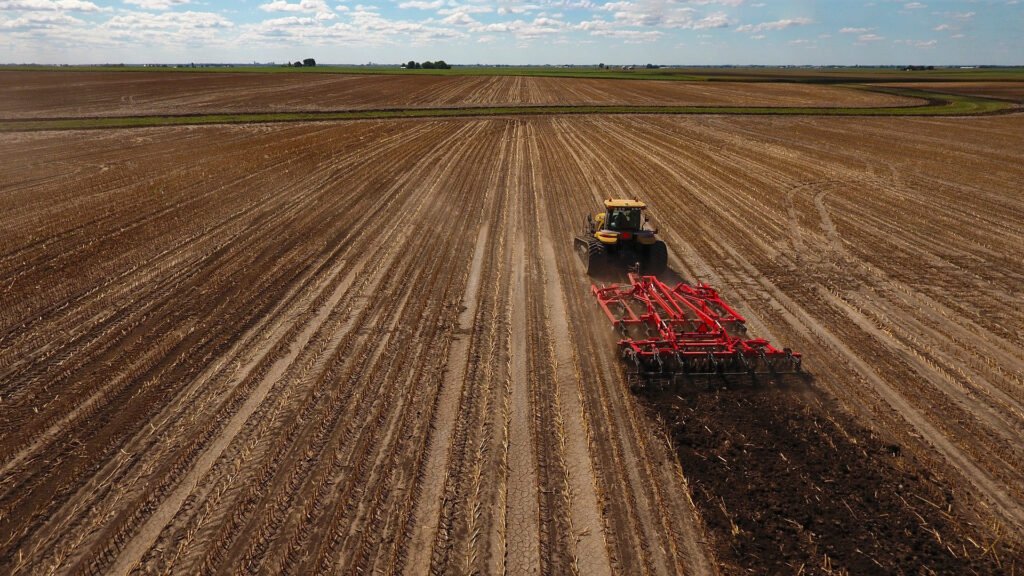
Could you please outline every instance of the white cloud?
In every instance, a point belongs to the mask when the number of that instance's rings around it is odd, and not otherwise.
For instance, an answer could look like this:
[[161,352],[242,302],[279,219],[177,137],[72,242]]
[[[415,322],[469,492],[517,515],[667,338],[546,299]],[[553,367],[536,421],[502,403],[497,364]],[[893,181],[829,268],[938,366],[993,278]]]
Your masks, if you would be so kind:
[[727,27],[732,24],[732,20],[722,13],[715,13],[695,21],[692,27],[694,29],[701,29],[720,28]]
[[904,8],[909,10],[920,9],[927,7],[927,5],[919,2],[911,2],[904,4]]
[[165,10],[175,6],[189,4],[191,0],[123,0],[127,4],[136,5],[144,9],[157,10]]
[[434,0],[430,1],[420,0],[412,0],[410,1],[399,3],[399,8],[404,9],[435,10],[439,9],[445,4],[444,0]]
[[938,41],[933,39],[924,41],[918,40],[895,40],[893,43],[898,44],[920,48],[931,48],[935,47],[938,43]]
[[357,5],[349,14],[346,22],[338,22],[328,25],[324,22],[308,16],[292,16],[267,20],[244,27],[239,41],[245,45],[278,45],[299,44],[306,46],[334,46],[340,43],[351,43],[363,46],[424,46],[436,41],[469,38],[468,34],[459,30],[446,27],[443,23],[432,20],[417,21],[391,20],[382,16],[374,6]]
[[845,27],[839,30],[839,32],[845,34],[863,34],[871,32],[875,30],[874,28],[852,27]]
[[593,32],[593,35],[611,38],[621,39],[628,43],[641,43],[657,41],[663,34],[661,31],[641,30],[601,30]]
[[[570,4],[573,0],[498,0],[489,4],[496,6],[496,12],[503,15],[510,14],[520,15],[538,12],[551,8],[568,7],[573,8]],[[604,9],[604,5],[591,5],[586,9],[596,10],[600,10]],[[484,0],[475,0],[482,3]],[[588,2],[589,4],[589,0],[579,0]]]
[[28,13],[13,19],[0,22],[0,29],[13,31],[24,30],[51,29],[62,26],[75,25],[83,24],[83,21],[63,13],[37,11]]
[[296,3],[290,3],[285,0],[273,0],[272,2],[260,5],[260,9],[267,12],[297,12],[314,14],[317,21],[334,20],[336,15],[329,7],[326,0],[301,0]]
[[455,12],[442,19],[442,23],[463,26],[471,26],[480,23],[465,12]]
[[769,22],[765,22],[753,25],[749,24],[743,25],[736,28],[736,32],[749,32],[756,33],[771,30],[780,30],[795,26],[799,26],[812,24],[814,20],[804,17],[798,17],[800,18],[785,19]]
[[438,14],[445,15],[458,14],[456,13],[470,14],[489,13],[495,11],[491,6],[483,5],[459,5],[437,10]]
[[157,14],[138,12],[121,13],[111,18],[104,26],[110,29],[150,30],[190,30],[228,28],[234,27],[234,23],[218,14],[207,12],[168,12]]
[[506,5],[498,6],[497,12],[499,15],[516,14],[525,14],[538,11],[542,9],[541,5],[533,4],[510,4]]
[[104,10],[92,2],[80,0],[2,0],[0,3],[0,10],[7,11],[66,11],[89,12],[98,12]]
[[231,47],[229,35],[234,36],[235,24],[220,14],[208,12],[162,12],[158,13],[120,10],[111,19],[97,25],[90,23],[74,28],[61,29],[53,31],[51,42],[57,45],[65,44],[60,36],[71,36],[79,49],[90,47],[102,47],[122,56],[112,59],[117,61],[125,58],[138,59],[143,46],[147,49],[178,51],[185,49],[196,49],[205,52],[222,50]]
[[857,37],[860,42],[872,42],[884,40],[884,37],[878,35],[873,33],[863,34]]
[[702,16],[693,8],[685,6],[680,6],[672,0],[644,0],[632,1],[624,0],[622,1],[610,2],[600,6],[600,10],[613,12],[613,17],[620,27],[650,27],[697,30],[726,27],[733,23],[727,14],[721,12],[717,12]]
[[958,29],[954,26],[949,24],[942,24],[933,28],[934,31],[947,31],[954,30]]
[[260,5],[259,9],[269,12],[323,12],[330,13],[331,11],[327,4],[326,0],[301,0],[296,3],[290,3],[285,0],[273,0],[272,2]]
[[545,17],[537,17],[533,21],[517,20],[484,24],[480,23],[470,28],[473,33],[495,34],[500,33],[510,34],[521,40],[526,40],[558,34],[569,29],[569,25],[563,21]]

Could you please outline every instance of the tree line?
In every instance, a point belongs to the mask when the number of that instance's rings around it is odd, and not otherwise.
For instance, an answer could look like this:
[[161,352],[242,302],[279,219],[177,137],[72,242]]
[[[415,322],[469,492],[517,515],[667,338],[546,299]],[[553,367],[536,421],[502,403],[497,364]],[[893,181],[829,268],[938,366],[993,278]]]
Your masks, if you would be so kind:
[[412,60],[402,66],[407,69],[449,69],[452,67],[443,60],[439,60],[434,62],[428,61],[420,63]]

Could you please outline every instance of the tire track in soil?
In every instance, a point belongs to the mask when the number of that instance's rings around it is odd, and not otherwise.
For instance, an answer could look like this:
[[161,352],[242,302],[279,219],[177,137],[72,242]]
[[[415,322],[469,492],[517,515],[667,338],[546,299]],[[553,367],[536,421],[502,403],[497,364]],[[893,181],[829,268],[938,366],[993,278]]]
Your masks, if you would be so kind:
[[[460,437],[468,391],[480,369],[480,362],[486,362],[486,349],[495,336],[495,330],[500,321],[496,313],[495,295],[500,297],[504,286],[499,272],[506,257],[505,218],[508,200],[496,172],[487,188],[484,212],[491,215],[479,232],[467,284],[467,291],[463,296],[463,308],[459,318],[459,332],[455,338],[434,413],[427,445],[429,450],[418,485],[423,488],[411,516],[417,520],[412,528],[409,555],[405,562],[406,571],[415,574],[428,573],[436,557],[444,552],[436,545],[447,537],[442,531],[442,515],[451,497],[446,488],[451,480],[452,462],[465,439]],[[506,153],[503,149],[499,158],[504,159]]]
[[[345,277],[341,278],[325,303],[320,306],[311,322],[305,325],[295,340],[288,342],[288,353],[273,363],[239,409],[231,418],[217,439],[212,442],[170,495],[164,498],[158,508],[119,553],[117,561],[109,570],[114,573],[126,574],[137,565],[152,543],[177,512],[193,489],[207,473],[266,397],[274,383],[280,380],[299,354],[304,350],[316,331],[325,323],[330,313],[338,304],[356,276],[351,270]],[[256,365],[255,361],[242,369],[239,377],[244,380]],[[286,334],[280,334],[275,343],[281,345]],[[275,338],[273,333],[267,339]]]
[[[650,573],[649,548],[643,539],[646,535],[640,524],[634,494],[630,484],[628,468],[632,462],[626,462],[615,421],[608,406],[607,387],[602,383],[612,380],[618,380],[617,367],[610,369],[608,364],[597,364],[594,359],[602,358],[601,345],[593,335],[589,339],[587,325],[592,325],[596,318],[579,312],[589,310],[579,299],[578,291],[567,291],[566,295],[570,297],[569,308],[577,313],[567,316],[574,333],[581,335],[576,345],[581,381],[581,398],[583,402],[589,431],[592,435],[590,445],[598,487],[606,537],[609,545],[608,554],[614,570],[621,572]],[[549,198],[563,196],[573,198],[575,190],[595,190],[590,194],[584,194],[581,201],[577,195],[575,204],[590,205],[601,190],[591,178],[586,169],[588,162],[581,158],[582,151],[590,151],[585,142],[572,140],[563,126],[552,123],[546,127],[555,134],[546,136],[554,142],[539,141],[544,145],[544,155],[554,156],[558,150],[567,150],[572,157],[573,164],[565,166],[558,175],[549,175]],[[567,225],[566,217],[552,219],[556,230],[573,230],[578,226]],[[548,210],[549,218],[566,210],[560,205],[552,205],[549,199]],[[565,184],[562,180],[570,178],[570,167],[575,178]]]
[[[529,186],[535,197],[536,212],[527,221],[541,221],[539,256],[544,289],[538,297],[543,297],[547,330],[550,335],[549,354],[554,366],[552,388],[556,390],[554,398],[557,426],[559,430],[559,449],[563,463],[565,479],[561,488],[567,496],[569,550],[572,560],[571,569],[576,574],[609,574],[611,566],[601,512],[601,501],[590,448],[591,433],[581,398],[582,384],[578,357],[571,345],[562,286],[555,264],[554,252],[550,235],[553,223],[547,196],[551,192],[537,162],[530,165]],[[530,158],[543,158],[538,142],[545,134],[536,131],[530,139]]]
[[[332,407],[326,412],[334,422],[347,421],[346,434],[335,432],[324,440],[329,443],[344,442],[352,433],[351,443],[341,444],[338,449],[348,447],[353,451],[320,464],[320,457],[313,461],[324,470],[324,481],[348,470],[337,489],[338,493],[330,510],[325,510],[328,522],[312,529],[308,537],[316,543],[304,562],[298,561],[295,568],[301,572],[333,570],[341,562],[359,563],[368,561],[362,552],[381,544],[371,539],[380,533],[371,527],[368,514],[383,500],[391,496],[395,472],[402,468],[394,465],[380,466],[385,459],[398,458],[400,451],[392,442],[409,435],[395,433],[396,427],[417,426],[414,421],[424,412],[405,410],[412,396],[398,394],[403,385],[408,386],[418,378],[410,375],[411,380],[395,375],[394,371],[405,366],[392,360],[404,344],[401,338],[409,338],[415,331],[399,327],[403,318],[432,318],[435,314],[416,312],[424,306],[446,306],[448,301],[423,298],[410,300],[409,286],[424,285],[448,292],[436,277],[441,267],[422,264],[446,251],[443,243],[435,251],[426,243],[420,243],[389,270],[380,270],[377,279],[408,278],[409,284],[391,282],[382,286],[383,293],[374,288],[369,291],[385,303],[380,312],[387,321],[368,318],[356,323],[360,326],[384,324],[380,334],[388,335],[383,345],[368,337],[372,332],[359,329],[360,343],[355,355],[360,360],[341,372],[356,389],[352,391],[360,400],[336,405],[346,407],[342,410]],[[447,205],[452,198],[432,198],[439,191],[439,176],[456,164],[468,147],[461,144],[423,180],[430,183],[423,188],[430,193],[419,200],[421,206],[408,212],[409,221],[424,220],[419,209],[432,210],[421,203],[428,199]],[[408,349],[429,358],[445,358],[446,351],[430,350],[435,344],[447,346],[447,339],[423,331],[420,341],[426,344]],[[367,525],[362,538],[355,538],[343,525]],[[420,380],[415,395],[432,393],[433,383]],[[405,244],[399,240],[385,241],[392,251]],[[261,555],[266,546],[251,548],[246,558],[252,558],[253,553]],[[421,357],[415,353],[408,358],[415,366],[431,364],[417,361]],[[279,521],[269,516],[264,522],[267,531]],[[230,562],[231,556],[242,552],[242,548],[237,548],[219,562]],[[373,382],[385,382],[379,391],[371,391]],[[361,415],[365,420],[361,426],[354,414]],[[449,278],[449,282],[464,277],[457,274]],[[327,431],[337,428],[332,424],[325,424]],[[371,313],[377,308],[368,306],[365,313]],[[406,230],[405,226],[398,224],[397,229]],[[374,486],[365,491],[361,486]],[[373,522],[381,518],[375,514]],[[278,509],[287,508],[283,503]]]
[[523,167],[519,178],[520,214],[517,219],[526,248],[526,264],[528,268],[526,298],[529,308],[527,330],[530,355],[527,365],[530,393],[530,413],[533,423],[537,473],[539,480],[536,490],[540,509],[540,541],[542,549],[541,573],[577,574],[579,570],[575,542],[577,538],[571,516],[572,500],[565,455],[566,433],[560,414],[557,391],[559,367],[565,361],[557,356],[546,291],[542,287],[547,285],[543,267],[542,235],[527,233],[528,223],[539,222],[543,229],[543,219],[539,217],[535,162],[531,160]]
[[[374,421],[384,420],[379,442],[383,444],[365,467],[366,476],[349,482],[354,486],[371,486],[370,490],[352,490],[352,498],[345,506],[337,505],[337,515],[331,525],[337,526],[328,539],[329,550],[325,549],[316,565],[319,572],[331,572],[344,569],[363,570],[366,562],[372,562],[371,551],[385,542],[377,540],[383,536],[374,523],[383,522],[382,512],[388,509],[385,503],[397,489],[404,490],[402,479],[393,476],[404,467],[396,465],[402,451],[399,446],[387,447],[395,440],[409,437],[409,427],[416,427],[412,410],[401,408],[402,402],[408,407],[413,395],[406,394],[404,399],[378,403],[381,411]],[[397,344],[395,349],[382,350],[373,361],[382,372],[379,378],[371,376],[366,380],[404,383],[406,387],[418,382],[416,393],[435,393],[437,388],[421,385],[422,376],[412,372],[404,379],[395,373],[403,364],[391,361],[398,349]],[[445,339],[423,332],[418,336],[420,354],[409,357],[415,365],[430,365],[419,358],[443,358],[446,354],[430,349]],[[414,278],[414,283],[441,287],[442,279],[437,265],[423,268],[424,278]],[[403,317],[432,316],[418,311],[416,307],[431,304],[427,302],[421,303],[414,299],[410,303],[412,310],[395,313],[396,327]],[[443,245],[438,245],[439,253],[456,253]],[[346,525],[366,527],[360,531],[341,527]],[[402,387],[397,385],[390,388],[396,395]],[[458,287],[460,294],[464,292],[464,286],[459,282]],[[417,258],[411,262],[423,261]],[[417,418],[423,412],[416,412]]]
[[[541,555],[541,518],[538,470],[542,465],[543,451],[534,447],[541,442],[538,436],[552,434],[535,416],[536,396],[530,391],[537,386],[538,375],[533,369],[531,359],[538,352],[533,342],[536,329],[535,318],[528,318],[528,276],[532,287],[534,274],[526,271],[528,263],[526,251],[527,238],[524,227],[531,215],[522,199],[524,194],[522,160],[523,154],[522,123],[515,123],[515,157],[509,164],[510,179],[509,188],[515,192],[519,208],[513,226],[512,241],[510,354],[507,429],[507,499],[505,535],[506,547],[503,571],[512,574],[529,574],[552,573],[550,569],[542,572]],[[551,555],[549,550],[545,555],[547,560]]]
[[444,476],[448,469],[447,460],[447,451],[457,418],[458,402],[465,381],[471,341],[475,330],[480,291],[482,287],[481,276],[485,250],[488,245],[489,225],[483,224],[478,232],[466,290],[462,302],[462,308],[458,320],[458,331],[452,342],[430,434],[423,478],[424,494],[419,498],[414,517],[418,518],[411,546],[411,556],[407,562],[413,573],[425,573],[429,567],[431,544],[435,536]]
[[[688,498],[684,480],[669,446],[658,440],[648,440],[653,423],[640,424],[643,418],[622,382],[621,367],[615,353],[614,341],[607,335],[600,337],[600,331],[581,329],[577,333],[590,335],[591,341],[583,353],[600,376],[596,376],[605,421],[593,428],[609,428],[613,436],[597,444],[618,445],[618,454],[611,455],[616,464],[601,467],[622,470],[630,499],[626,509],[636,515],[636,534],[643,539],[633,550],[643,550],[645,561],[634,566],[635,560],[625,563],[632,572],[642,569],[660,573],[692,572],[709,573],[713,569],[702,544],[700,519]],[[593,206],[602,196],[603,186],[597,182],[612,182],[613,187],[629,190],[628,180],[619,170],[623,160],[604,157],[601,150],[591,145],[573,129],[571,123],[556,122],[558,138],[564,139],[563,148],[574,155],[583,182],[567,185],[568,190],[588,190],[592,192],[576,199],[575,206]],[[607,321],[595,313],[588,293],[584,299],[585,282],[579,290],[569,291],[576,297],[570,301],[574,317],[596,327]],[[557,229],[571,232],[579,226],[574,220],[579,214],[566,214],[564,204],[557,210],[563,214]],[[560,270],[570,278],[583,278],[576,264],[563,264]],[[668,463],[656,470],[653,463]],[[620,549],[627,556],[634,552]],[[585,151],[589,158],[576,151]],[[677,514],[685,519],[679,523]]]
[[[543,297],[548,329],[552,345],[551,356],[556,362],[552,383],[555,390],[556,419],[561,430],[561,452],[567,477],[562,487],[568,498],[570,540],[574,571],[581,574],[601,575],[610,573],[611,566],[600,506],[601,501],[589,446],[591,435],[581,399],[581,382],[578,357],[572,347],[562,288],[557,271],[552,267],[554,256],[550,235],[552,223],[546,202],[547,188],[536,163],[531,163],[529,186],[535,196],[535,211],[544,210],[548,215],[542,222],[539,258],[544,281]],[[533,128],[529,144],[531,158],[542,158],[537,144],[538,133]]]
[[[505,174],[498,171],[494,185],[497,193],[490,234],[495,240],[485,264],[485,275],[493,288],[485,293],[476,324],[481,328],[480,337],[472,344],[470,356],[475,361],[470,365],[460,399],[459,418],[454,429],[449,450],[449,466],[444,485],[439,518],[432,547],[430,572],[435,573],[483,571],[498,559],[489,557],[498,545],[490,540],[496,536],[484,518],[501,518],[505,513],[504,506],[499,506],[503,488],[498,481],[504,478],[505,437],[504,407],[508,401],[508,353],[510,279],[513,228],[509,224],[517,207],[512,192],[507,190]],[[508,126],[502,122],[504,139],[508,143]]]

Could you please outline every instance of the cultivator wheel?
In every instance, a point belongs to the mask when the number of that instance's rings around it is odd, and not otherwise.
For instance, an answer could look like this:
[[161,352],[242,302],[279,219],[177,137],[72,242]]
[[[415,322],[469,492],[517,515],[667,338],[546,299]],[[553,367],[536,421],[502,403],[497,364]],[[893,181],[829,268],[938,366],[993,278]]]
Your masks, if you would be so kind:
[[631,388],[635,389],[668,383],[675,384],[680,378],[688,381],[733,376],[744,376],[754,380],[761,374],[774,376],[801,371],[801,355],[787,348],[777,349],[764,339],[744,339],[745,319],[722,299],[712,287],[702,284],[694,286],[682,283],[670,288],[655,277],[629,273],[629,287],[614,284],[606,287],[593,286],[592,290],[603,310],[622,337],[618,343],[627,366],[627,380]]

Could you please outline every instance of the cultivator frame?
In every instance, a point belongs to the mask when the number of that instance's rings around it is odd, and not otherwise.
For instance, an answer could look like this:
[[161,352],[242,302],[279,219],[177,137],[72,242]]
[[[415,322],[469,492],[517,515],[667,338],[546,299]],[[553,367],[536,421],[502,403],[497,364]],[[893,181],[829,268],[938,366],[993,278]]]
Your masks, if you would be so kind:
[[629,286],[614,284],[602,287],[593,286],[592,291],[614,328],[623,335],[618,344],[630,367],[628,374],[631,385],[640,386],[655,382],[674,382],[680,377],[748,375],[795,373],[801,371],[801,355],[787,348],[777,349],[764,339],[745,339],[745,318],[723,300],[714,288],[704,284],[690,285],[683,282],[671,288],[656,277],[629,273]]

